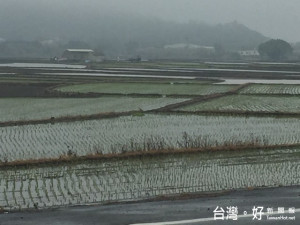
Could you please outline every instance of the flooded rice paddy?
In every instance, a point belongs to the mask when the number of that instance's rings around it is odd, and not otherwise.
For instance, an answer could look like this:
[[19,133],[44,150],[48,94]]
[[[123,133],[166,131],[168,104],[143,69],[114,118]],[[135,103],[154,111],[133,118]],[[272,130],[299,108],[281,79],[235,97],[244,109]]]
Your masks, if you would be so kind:
[[175,115],[163,115],[147,114],[144,116],[123,116],[118,118],[110,119],[93,120],[50,124],[44,124],[4,127],[0,127],[0,159],[8,161],[45,158],[57,158],[68,153],[70,151],[79,156],[98,153],[106,154],[127,152],[134,151],[140,151],[168,149],[197,148],[215,146],[222,146],[226,144],[236,145],[238,143],[251,143],[261,145],[279,145],[300,144],[300,138],[299,134],[300,126],[300,120],[297,118],[271,118],[219,116]]
[[270,187],[300,185],[300,179],[299,173],[300,167],[299,148],[291,149],[255,150],[248,150],[236,152],[219,152],[184,154],[163,156],[102,160],[76,164],[58,165],[38,167],[15,168],[0,170],[0,206],[7,210],[15,210],[41,208],[83,204],[93,204],[113,202],[143,200],[161,196],[171,196],[181,194],[204,192],[210,192],[258,187]]

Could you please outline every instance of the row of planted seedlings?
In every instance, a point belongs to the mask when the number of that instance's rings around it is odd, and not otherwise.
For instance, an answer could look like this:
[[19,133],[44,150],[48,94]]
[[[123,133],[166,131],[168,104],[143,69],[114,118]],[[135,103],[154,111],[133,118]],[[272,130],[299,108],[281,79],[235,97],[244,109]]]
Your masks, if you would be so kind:
[[284,145],[298,144],[300,142],[298,133],[300,129],[300,120],[297,118],[276,118],[268,117],[264,118],[254,117],[210,116],[188,115],[167,115],[147,114],[141,117],[127,116],[112,119],[108,119],[49,124],[28,125],[17,127],[0,127],[0,158],[2,163],[23,160],[37,160],[47,158],[56,159],[64,155],[73,155],[80,156],[98,154],[116,154],[139,151],[140,152],[152,150],[196,148],[249,145],[253,146]]
[[214,152],[159,156],[148,156],[117,159],[106,159],[54,165],[8,168],[0,170],[0,206],[6,210],[37,209],[71,205],[100,203],[141,200],[162,196],[169,196],[200,192],[212,192],[243,188],[262,187],[270,187],[282,185],[300,185],[300,180],[298,173],[300,168],[299,148],[280,149],[282,148],[264,151],[248,150],[241,152]]
[[299,95],[300,93],[300,85],[284,84],[253,84],[246,87],[239,92],[241,94],[260,94],[279,95]]

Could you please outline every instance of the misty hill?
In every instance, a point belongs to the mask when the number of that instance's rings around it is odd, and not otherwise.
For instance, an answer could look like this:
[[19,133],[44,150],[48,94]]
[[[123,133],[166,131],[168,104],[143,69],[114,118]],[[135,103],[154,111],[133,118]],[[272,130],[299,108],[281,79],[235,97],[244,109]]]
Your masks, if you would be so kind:
[[[28,13],[25,18],[21,12],[14,14],[14,17],[8,17],[5,12],[1,12],[0,17],[0,38],[7,40],[0,43],[0,56],[8,55],[15,56],[19,54],[25,56],[29,50],[30,56],[41,56],[48,57],[61,54],[64,49],[68,47],[76,48],[87,47],[98,49],[101,53],[112,56],[119,55],[133,55],[139,50],[151,47],[158,48],[162,48],[166,45],[181,43],[185,43],[204,46],[219,46],[228,51],[246,49],[254,49],[261,43],[268,39],[261,34],[252,30],[241,24],[234,22],[225,24],[211,25],[193,22],[185,23],[179,23],[164,21],[152,18],[146,18],[139,15],[99,14],[94,13],[88,14],[69,14],[65,15],[62,11],[53,11],[48,13],[36,12]],[[25,49],[18,53],[23,41],[30,42]],[[34,46],[31,50],[35,52],[30,52],[30,46]],[[13,49],[15,44],[18,49]]]

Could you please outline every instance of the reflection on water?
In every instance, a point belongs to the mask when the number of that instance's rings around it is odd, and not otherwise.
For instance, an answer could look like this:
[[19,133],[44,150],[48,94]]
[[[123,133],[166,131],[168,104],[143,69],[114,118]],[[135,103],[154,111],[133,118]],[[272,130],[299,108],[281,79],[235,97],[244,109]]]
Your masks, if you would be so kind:
[[63,76],[89,76],[108,77],[128,77],[147,78],[159,78],[178,79],[196,79],[196,77],[186,76],[173,76],[155,75],[151,75],[133,74],[119,74],[101,73],[41,73],[43,75]]
[[300,80],[288,80],[284,79],[280,80],[275,80],[257,79],[224,79],[223,77],[224,81],[216,84],[239,84],[254,83],[271,84],[300,84]]
[[9,63],[7,64],[0,64],[0,67],[7,67],[24,68],[68,68],[79,69],[83,69],[87,67],[84,65],[74,65],[60,64],[42,63]]

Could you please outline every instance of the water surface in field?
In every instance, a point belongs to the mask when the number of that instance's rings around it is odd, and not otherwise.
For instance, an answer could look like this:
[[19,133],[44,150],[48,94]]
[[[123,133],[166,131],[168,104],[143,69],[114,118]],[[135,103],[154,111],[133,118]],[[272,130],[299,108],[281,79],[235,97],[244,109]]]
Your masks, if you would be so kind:
[[300,75],[300,72],[298,71],[290,71],[272,70],[264,70],[246,69],[235,69],[213,68],[198,68],[200,69],[194,68],[179,68],[177,69],[181,69],[188,70],[198,72],[213,71],[222,72],[243,72],[260,73],[265,73],[288,74],[296,74]]
[[111,70],[115,70],[132,71],[148,71],[152,72],[150,71],[159,72],[183,72],[192,73],[193,71],[188,70],[176,69],[178,68],[170,69],[166,69],[158,68],[160,69],[152,68],[129,68],[131,67],[125,68],[121,68],[115,67],[117,68],[107,68]]
[[215,84],[239,84],[254,83],[271,84],[300,84],[300,80],[290,80],[284,79],[280,80],[276,80],[258,79],[224,79],[223,77],[224,81],[223,82],[217,83]]
[[272,62],[205,62],[205,64],[222,65],[257,65],[255,64],[264,65],[291,65],[300,66],[300,64],[298,63],[288,63]]
[[155,75],[151,75],[133,74],[117,74],[99,73],[40,73],[43,75],[63,76],[88,76],[107,77],[121,77],[146,78],[160,78],[179,79],[196,79],[196,77],[184,76],[173,76]]
[[60,64],[42,63],[8,63],[6,64],[0,64],[0,67],[7,67],[24,68],[66,68],[83,69],[87,67],[84,65],[76,65]]

